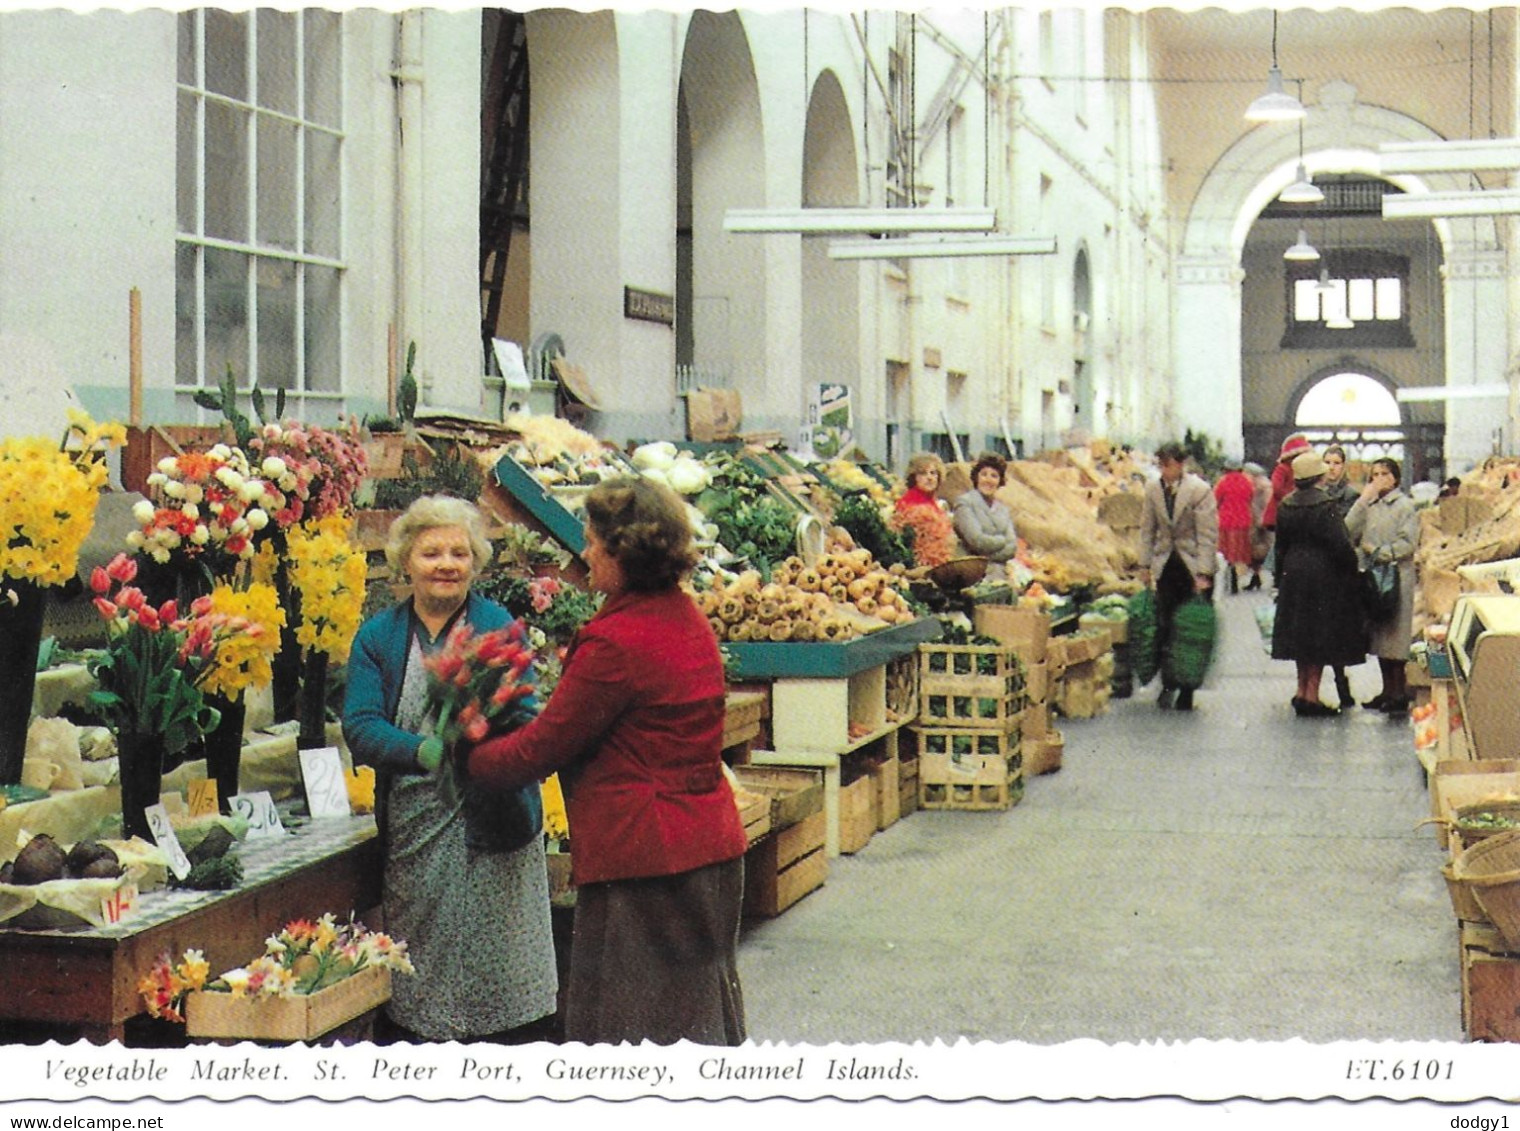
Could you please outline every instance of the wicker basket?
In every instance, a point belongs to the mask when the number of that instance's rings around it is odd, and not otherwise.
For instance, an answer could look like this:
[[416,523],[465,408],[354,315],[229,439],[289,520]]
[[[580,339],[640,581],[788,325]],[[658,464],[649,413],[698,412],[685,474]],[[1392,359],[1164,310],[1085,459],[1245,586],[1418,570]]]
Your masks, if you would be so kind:
[[1460,920],[1471,922],[1488,922],[1488,917],[1478,902],[1469,883],[1465,880],[1457,878],[1452,861],[1448,861],[1442,868],[1442,875],[1445,880],[1456,917]]
[[[1506,832],[1520,830],[1520,801],[1488,801],[1459,806],[1454,810],[1449,827],[1460,837],[1461,847],[1465,849],[1481,841]],[[1472,819],[1481,815],[1487,815],[1514,822],[1508,826],[1500,825],[1472,824]]]
[[1467,848],[1454,860],[1452,870],[1454,878],[1467,884],[1476,898],[1479,905],[1510,947],[1520,949],[1520,830],[1512,830],[1487,837]]

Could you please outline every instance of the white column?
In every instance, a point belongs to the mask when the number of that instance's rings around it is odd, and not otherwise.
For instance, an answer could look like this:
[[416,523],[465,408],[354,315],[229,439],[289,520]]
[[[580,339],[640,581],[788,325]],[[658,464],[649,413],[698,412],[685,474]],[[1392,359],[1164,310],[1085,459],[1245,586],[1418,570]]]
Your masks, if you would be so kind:
[[1240,352],[1242,271],[1233,256],[1180,257],[1175,266],[1175,292],[1171,421],[1177,439],[1188,429],[1220,439],[1227,454],[1241,455],[1243,450],[1242,370]]
[[[1446,386],[1450,388],[1506,382],[1510,355],[1507,311],[1506,253],[1501,250],[1461,248],[1449,248],[1444,266]],[[1450,399],[1446,404],[1445,451],[1447,466],[1457,472],[1493,453],[1496,438],[1502,447],[1508,416],[1508,404],[1498,399]]]

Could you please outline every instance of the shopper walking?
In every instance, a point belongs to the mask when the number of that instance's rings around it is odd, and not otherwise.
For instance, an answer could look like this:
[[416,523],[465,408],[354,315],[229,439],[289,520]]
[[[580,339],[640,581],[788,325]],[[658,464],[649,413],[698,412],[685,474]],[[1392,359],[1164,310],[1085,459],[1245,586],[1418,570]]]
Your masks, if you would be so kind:
[[1411,642],[1415,580],[1413,557],[1419,538],[1418,516],[1412,500],[1400,490],[1401,472],[1399,463],[1390,457],[1372,461],[1368,483],[1351,507],[1344,524],[1355,544],[1361,569],[1392,565],[1397,578],[1398,600],[1392,613],[1371,623],[1370,649],[1377,658],[1382,678],[1382,690],[1363,706],[1395,715],[1404,715],[1412,704],[1406,681],[1406,666]]
[[1246,462],[1242,469],[1252,482],[1253,487],[1252,508],[1252,524],[1250,533],[1251,551],[1250,579],[1244,587],[1247,592],[1262,589],[1261,571],[1269,555],[1273,541],[1272,531],[1264,524],[1264,518],[1273,493],[1270,479],[1262,466],[1254,462]]
[[1336,716],[1340,711],[1320,700],[1320,684],[1324,666],[1357,664],[1367,653],[1357,575],[1357,557],[1345,525],[1321,487],[1326,468],[1322,457],[1310,449],[1294,458],[1290,466],[1296,489],[1278,507],[1276,533],[1276,580],[1278,592],[1271,653],[1274,659],[1294,661],[1297,672],[1297,689],[1290,703],[1299,717]]
[[[1349,513],[1357,498],[1357,491],[1350,482],[1347,473],[1347,459],[1345,451],[1340,445],[1331,444],[1321,454],[1327,468],[1321,487],[1343,521]],[[1355,704],[1345,666],[1336,665],[1332,668],[1340,709],[1347,709]]]
[[683,502],[670,489],[643,478],[620,478],[596,485],[585,500],[590,586],[606,596],[600,611],[575,635],[553,694],[537,719],[514,733],[476,745],[467,752],[470,773],[505,789],[521,787],[558,770],[566,789],[576,900],[564,1037],[579,1042],[742,1044],[746,1034],[736,957],[747,841],[721,759],[725,687],[722,659],[707,620],[678,583],[698,560]]
[[1187,453],[1180,443],[1165,443],[1156,452],[1160,477],[1146,484],[1140,529],[1141,581],[1155,589],[1158,649],[1161,659],[1163,686],[1157,703],[1163,709],[1191,710],[1194,705],[1193,688],[1179,687],[1168,674],[1167,659],[1175,642],[1177,608],[1195,594],[1212,597],[1218,541],[1218,517],[1214,493],[1202,478],[1186,470]]
[[1224,473],[1214,487],[1214,495],[1218,514],[1219,550],[1226,562],[1228,573],[1228,593],[1239,593],[1241,584],[1241,572],[1250,570],[1252,559],[1251,539],[1252,505],[1255,489],[1250,477],[1244,473],[1240,460],[1226,459]]
[[461,620],[482,633],[511,625],[508,612],[470,589],[491,552],[477,508],[459,499],[431,496],[417,500],[392,524],[385,553],[394,577],[410,581],[412,596],[366,621],[356,635],[349,662],[343,730],[356,762],[376,767],[377,816],[384,846],[382,899],[386,930],[407,941],[418,974],[396,981],[385,1014],[401,1039],[523,1041],[546,1036],[531,1024],[555,1013],[557,982],[538,786],[533,782],[489,796],[461,787],[452,765],[442,765],[439,739],[422,737],[431,727],[424,656],[438,648]]
[[1005,565],[1017,554],[1018,542],[1013,516],[1008,506],[997,498],[997,492],[1004,485],[1006,474],[1006,460],[994,453],[983,453],[971,469],[972,489],[964,492],[957,498],[954,508],[954,528],[962,542],[971,553],[989,559],[987,577],[1000,580],[1006,576]]

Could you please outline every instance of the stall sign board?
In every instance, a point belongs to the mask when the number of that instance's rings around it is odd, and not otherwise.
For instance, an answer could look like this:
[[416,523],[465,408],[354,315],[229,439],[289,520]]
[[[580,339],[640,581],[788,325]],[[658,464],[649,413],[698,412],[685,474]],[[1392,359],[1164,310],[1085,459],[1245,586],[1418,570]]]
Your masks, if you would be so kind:
[[283,837],[286,832],[273,799],[268,791],[258,791],[253,793],[242,793],[232,796],[229,804],[231,813],[248,821],[248,839]]
[[189,782],[187,789],[190,815],[196,817],[215,815],[218,811],[218,801],[217,785],[214,779],[197,779]]
[[299,750],[300,765],[308,803],[309,815],[313,818],[352,816],[339,749],[333,746]]
[[174,831],[168,812],[163,804],[156,804],[144,810],[152,837],[159,848],[168,858],[169,868],[177,879],[183,879],[190,873],[191,865]]

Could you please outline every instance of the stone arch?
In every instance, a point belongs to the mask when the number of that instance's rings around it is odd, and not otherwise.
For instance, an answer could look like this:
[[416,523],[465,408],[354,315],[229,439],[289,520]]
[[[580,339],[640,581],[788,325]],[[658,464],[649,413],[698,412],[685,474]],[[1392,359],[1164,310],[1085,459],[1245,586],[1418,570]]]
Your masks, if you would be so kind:
[[[1303,377],[1289,394],[1287,420],[1295,422],[1302,403],[1312,390],[1328,379],[1338,375],[1350,373],[1363,377],[1379,385],[1392,397],[1396,397],[1398,382],[1375,366],[1353,358],[1344,358],[1318,366]],[[1400,422],[1407,420],[1408,412],[1399,405]]]
[[[801,374],[805,387],[832,380],[854,384],[857,398],[866,394],[855,379],[859,364],[861,272],[855,263],[829,259],[827,238],[804,238],[801,250]],[[861,197],[856,137],[842,84],[834,70],[822,70],[812,84],[802,142],[801,199],[805,207],[845,207],[858,205]]]
[[[1173,405],[1178,424],[1221,431],[1229,448],[1242,435],[1241,303],[1242,253],[1249,230],[1267,203],[1293,180],[1300,153],[1299,133],[1293,128],[1262,126],[1251,129],[1221,155],[1200,187],[1189,210],[1176,267]],[[1309,106],[1303,129],[1302,157],[1311,174],[1334,172],[1382,176],[1376,147],[1385,142],[1439,140],[1438,135],[1418,120],[1384,107],[1357,103],[1355,88],[1345,82],[1330,82],[1321,89],[1319,102]],[[1493,219],[1482,216],[1471,222],[1433,221],[1447,268],[1448,285],[1443,288],[1443,310],[1448,344],[1477,311],[1492,312],[1490,325],[1503,325],[1504,298],[1502,255]],[[1445,384],[1471,384],[1479,372],[1503,372],[1508,362],[1508,341],[1487,341],[1473,349],[1446,350]],[[1408,192],[1466,189],[1467,175],[1446,173],[1421,176],[1397,174],[1383,178]],[[1448,411],[1447,450],[1459,454],[1483,438],[1463,435]],[[1472,283],[1456,289],[1448,284],[1453,277]]]
[[748,35],[738,12],[698,10],[690,18],[680,59],[677,143],[677,281],[678,363],[694,367],[699,381],[738,387],[748,407],[764,400],[764,358],[766,354],[766,263],[763,239],[726,239],[722,221],[727,208],[765,205],[765,155],[759,87]]

